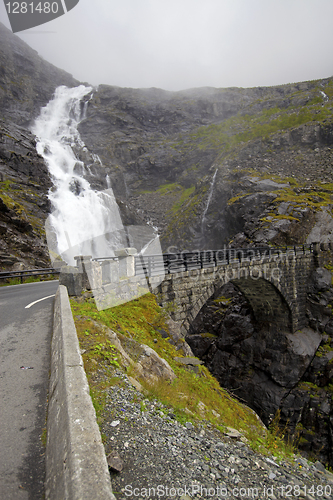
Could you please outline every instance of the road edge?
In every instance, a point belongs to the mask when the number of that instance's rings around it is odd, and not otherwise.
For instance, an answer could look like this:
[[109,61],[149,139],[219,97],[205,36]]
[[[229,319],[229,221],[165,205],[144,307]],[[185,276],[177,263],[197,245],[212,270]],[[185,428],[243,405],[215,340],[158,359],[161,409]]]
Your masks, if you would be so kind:
[[47,425],[46,464],[46,473],[45,494],[47,500],[116,500],[113,494],[108,467],[95,412],[89,392],[88,382],[84,369],[77,336],[66,287],[60,284],[55,297],[53,335],[51,347],[51,371],[49,385],[49,395]]

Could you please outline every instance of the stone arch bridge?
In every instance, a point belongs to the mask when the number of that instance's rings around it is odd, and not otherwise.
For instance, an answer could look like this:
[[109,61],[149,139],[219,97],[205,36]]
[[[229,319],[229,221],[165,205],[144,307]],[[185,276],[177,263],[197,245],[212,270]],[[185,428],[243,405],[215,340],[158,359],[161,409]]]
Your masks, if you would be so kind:
[[232,283],[246,298],[252,309],[255,320],[259,323],[273,325],[284,331],[294,332],[306,326],[306,304],[309,280],[313,271],[318,265],[318,244],[307,245],[281,248],[274,247],[237,249],[225,248],[220,250],[141,256],[134,248],[120,249],[116,257],[93,259],[101,262],[91,262],[91,256],[77,256],[77,268],[66,266],[61,268],[60,283],[67,285],[70,295],[80,295],[82,287],[93,290],[97,308],[103,309],[123,303],[150,291],[156,294],[160,305],[171,305],[171,318],[180,323],[183,336],[190,332],[192,323],[205,303],[213,296],[217,297],[219,292],[225,284]]
[[279,328],[293,333],[306,325],[306,301],[309,279],[315,267],[315,248],[311,245],[288,248],[273,248],[227,249],[210,252],[203,252],[180,254],[169,256],[169,261],[165,261],[168,272],[162,282],[157,288],[158,301],[160,305],[173,304],[171,316],[174,320],[182,323],[181,331],[184,335],[189,332],[192,323],[205,303],[227,283],[232,283],[239,289],[248,301],[253,311],[256,322],[274,324]]

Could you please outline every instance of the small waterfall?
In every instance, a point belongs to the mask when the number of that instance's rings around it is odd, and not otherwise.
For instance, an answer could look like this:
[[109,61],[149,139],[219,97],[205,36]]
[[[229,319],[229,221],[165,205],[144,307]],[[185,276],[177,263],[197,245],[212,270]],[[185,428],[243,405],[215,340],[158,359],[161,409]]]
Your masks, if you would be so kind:
[[206,220],[206,215],[208,211],[211,201],[213,194],[214,186],[217,173],[218,169],[216,169],[211,182],[207,201],[206,204],[202,217],[201,226],[201,233],[203,236],[204,232],[204,228]]
[[126,199],[128,199],[130,195],[130,194],[126,180],[125,174],[123,174],[124,185],[125,187]]
[[[78,132],[78,124],[83,117],[81,112],[86,113],[86,104],[82,108],[81,101],[84,96],[91,92],[93,88],[82,86],[74,88],[69,88],[62,86],[56,89],[55,96],[42,110],[33,127],[32,132],[37,136],[37,152],[43,156],[53,180],[54,185],[48,194],[54,210],[49,219],[49,225],[52,229],[51,260],[61,256],[68,264],[75,265],[74,256],[80,254],[90,255],[97,257],[113,255],[113,249],[121,245],[120,236],[123,227],[118,207],[112,189],[108,189],[102,192],[96,192],[91,188],[89,183],[84,177],[84,171],[89,172],[89,167],[77,159],[77,152],[85,149],[85,156],[89,154]],[[91,155],[92,163],[96,159]]]
[[327,95],[324,91],[320,91],[320,93],[321,93],[323,97],[326,102],[329,101],[329,97]]

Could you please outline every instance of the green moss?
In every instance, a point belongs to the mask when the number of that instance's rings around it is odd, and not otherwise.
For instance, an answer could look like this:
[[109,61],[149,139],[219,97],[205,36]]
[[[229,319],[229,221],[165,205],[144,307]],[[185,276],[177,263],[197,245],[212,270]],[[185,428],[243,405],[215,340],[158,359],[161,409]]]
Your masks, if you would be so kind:
[[322,104],[324,102],[322,97],[318,96],[315,97],[307,103],[309,104],[307,105]]
[[228,200],[227,205],[229,206],[235,203],[245,197],[249,196],[251,194],[249,193],[244,193],[233,197]]
[[10,188],[12,181],[10,179],[6,179],[5,181],[0,182],[0,192],[9,191],[10,189]]
[[189,188],[184,190],[181,195],[180,199],[173,205],[171,211],[173,212],[177,212],[182,206],[191,196],[194,192],[195,190],[195,186],[193,186]]
[[299,189],[295,190],[290,188],[285,188],[274,191],[279,196],[274,200],[274,204],[284,202],[288,202],[293,203],[294,208],[301,208],[309,206],[319,211],[323,206],[327,206],[332,204],[333,200],[332,196],[333,194],[332,192],[315,191],[310,192],[306,191],[303,191]]
[[217,305],[229,306],[232,300],[231,298],[227,298],[224,296],[219,296],[218,298],[214,299],[214,303],[219,304]]
[[295,217],[287,215],[273,214],[274,215],[269,215],[260,219],[260,221],[267,222],[274,222],[280,220],[286,220],[295,221],[299,221],[299,219]]
[[175,234],[179,239],[183,239],[186,233],[189,225],[197,224],[198,212],[206,196],[207,191],[207,187],[203,186],[198,190],[193,186],[183,191],[181,196],[173,205],[167,214],[169,217],[169,224],[162,239],[167,241],[171,234],[173,241]]
[[206,332],[204,333],[202,333],[200,334],[202,338],[206,338],[215,339],[217,338],[217,335],[211,334],[213,333]]
[[329,339],[326,344],[319,346],[319,347],[316,352],[316,356],[319,357],[321,357],[328,353],[333,351],[333,349],[330,345],[331,341],[331,339]]
[[162,195],[164,195],[180,190],[184,189],[183,188],[180,184],[176,183],[171,183],[169,184],[165,184],[159,187],[157,191]]
[[1,193],[1,196],[0,196],[2,200],[6,205],[9,209],[14,210],[18,213],[22,212],[24,210],[22,205],[18,205],[11,196],[7,195],[9,194]]
[[312,399],[316,397],[320,396],[323,391],[323,388],[321,388],[315,384],[310,382],[301,382],[300,384],[299,382],[298,388],[306,391]]
[[41,435],[41,439],[40,437],[43,447],[46,448],[47,438],[47,429],[48,428],[44,427]]
[[216,149],[225,152],[239,145],[259,138],[266,141],[272,134],[293,128],[312,121],[321,121],[331,117],[331,113],[329,109],[324,108],[317,104],[315,105],[309,105],[304,108],[297,108],[291,107],[286,110],[275,107],[276,108],[267,109],[253,115],[245,114],[246,115],[239,114],[226,120],[221,124],[215,125],[211,125],[199,128],[195,133],[190,134],[190,140],[198,145],[199,149]]

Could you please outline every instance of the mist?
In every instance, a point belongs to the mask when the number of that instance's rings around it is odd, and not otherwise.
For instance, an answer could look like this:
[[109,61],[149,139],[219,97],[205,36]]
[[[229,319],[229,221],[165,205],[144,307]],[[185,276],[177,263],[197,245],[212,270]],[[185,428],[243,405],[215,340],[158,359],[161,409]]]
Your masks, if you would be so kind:
[[[333,31],[331,25],[333,17],[333,0],[214,0],[93,0],[80,0],[79,4],[69,12],[57,19],[41,26],[16,34],[47,60],[70,73],[79,80],[93,85],[104,84],[135,88],[158,87],[168,90],[178,90],[202,86],[225,87],[243,87],[266,86],[330,77],[333,73],[331,50],[333,43]],[[4,3],[0,3],[0,20],[10,29]]]

